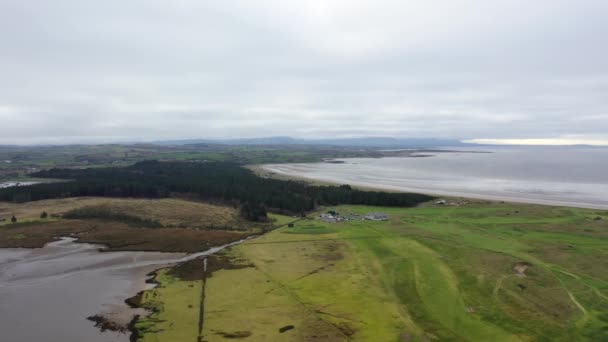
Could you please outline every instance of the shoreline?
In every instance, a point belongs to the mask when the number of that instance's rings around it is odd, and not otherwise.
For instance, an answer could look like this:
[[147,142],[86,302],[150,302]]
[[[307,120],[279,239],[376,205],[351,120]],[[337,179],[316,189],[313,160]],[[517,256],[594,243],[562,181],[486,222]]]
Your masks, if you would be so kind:
[[135,342],[145,331],[138,329],[137,324],[143,319],[155,314],[160,313],[156,307],[148,307],[144,304],[143,300],[145,292],[154,290],[157,286],[163,284],[157,278],[162,270],[169,270],[202,258],[203,262],[203,267],[201,276],[202,286],[199,317],[199,334],[202,333],[202,327],[204,323],[204,314],[205,284],[208,277],[210,277],[214,270],[214,267],[207,267],[207,262],[208,258],[216,258],[217,253],[229,248],[247,241],[265,235],[263,234],[252,235],[242,239],[220,246],[214,247],[204,252],[198,253],[193,253],[196,255],[187,255],[178,262],[155,269],[147,274],[146,284],[153,284],[154,286],[143,289],[133,296],[127,298],[124,302],[130,307],[136,309],[143,309],[149,313],[144,316],[138,315],[134,316],[130,323],[126,326],[126,330],[130,332],[129,342]]
[[[37,305],[36,313],[32,314],[22,310],[15,310],[12,318],[2,323],[4,331],[8,329],[6,338],[19,340],[24,339],[32,340],[49,334],[64,340],[115,341],[128,340],[127,326],[132,317],[138,313],[125,304],[121,298],[130,296],[145,287],[144,283],[150,270],[160,265],[167,265],[170,259],[182,258],[184,254],[166,253],[149,253],[131,252],[101,253],[102,245],[77,242],[75,237],[62,237],[45,244],[42,248],[1,248],[2,259],[1,267],[4,273],[1,278],[3,295],[8,296],[4,304],[9,306],[18,303],[24,307]],[[23,319],[44,322],[36,332],[10,328]]]
[[[152,290],[162,283],[157,280],[158,272],[165,269],[170,269],[184,263],[201,258],[206,258],[232,246],[236,245],[264,234],[248,235],[243,238],[223,245],[210,247],[203,251],[195,253],[178,253],[185,254],[182,258],[174,261],[168,261],[168,263],[163,265],[157,265],[143,266],[150,269],[145,272],[145,283],[143,287],[137,287],[134,295],[124,299],[123,303],[132,310],[145,311],[145,313],[135,313],[126,325],[125,322],[118,322],[107,316],[107,314],[99,313],[86,318],[96,323],[95,327],[99,329],[102,333],[106,330],[115,331],[125,334],[129,331],[129,342],[136,342],[140,332],[136,326],[141,319],[149,316],[155,313],[156,309],[146,307],[142,305],[141,300],[144,292]],[[169,252],[153,252],[159,253],[176,254]],[[91,243],[84,242],[86,245]],[[114,251],[105,251],[110,253]],[[101,249],[99,252],[104,253]]]
[[[307,177],[303,175],[295,175],[283,170],[277,169],[278,166],[289,166],[295,164],[262,164],[245,166],[258,174],[262,173],[266,178],[283,177],[282,179],[300,180],[316,184],[331,185],[350,184],[356,188],[368,190],[377,190],[393,192],[411,192],[449,197],[457,197],[465,199],[479,199],[494,202],[501,202],[528,203],[551,206],[588,208],[593,209],[608,209],[608,205],[601,205],[597,207],[591,206],[587,203],[583,203],[554,200],[538,200],[532,201],[524,195],[520,197],[514,197],[488,194],[478,197],[474,194],[461,192],[440,191],[436,193],[432,190],[419,188],[385,184],[376,184],[362,181],[358,182],[354,181],[342,182],[335,178],[329,177],[323,178]],[[134,266],[133,270],[154,269],[145,273],[145,284],[160,284],[156,279],[160,270],[172,268],[182,263],[213,255],[227,248],[253,238],[263,235],[262,234],[247,235],[240,239],[223,245],[214,247],[208,246],[205,251],[187,254],[176,261],[169,261],[164,265],[154,265]],[[102,243],[94,242],[80,241],[76,235],[68,238],[75,244],[86,244],[97,247],[99,253],[116,252],[127,252],[128,250],[115,251],[109,250],[109,246]],[[133,296],[127,298],[123,301],[128,307],[146,310],[150,309],[135,304],[139,302],[136,298],[152,288],[145,286]],[[121,326],[121,329],[125,329],[130,332],[129,341],[136,341],[138,331],[136,325],[141,316],[135,315],[126,326]],[[113,323],[111,319],[107,319],[103,314],[97,314],[86,318],[95,323],[99,322],[92,318],[98,317],[104,319],[100,326],[94,325],[103,331],[112,329],[103,326],[104,322]],[[146,317],[154,312],[150,312],[140,318]],[[126,330],[117,330],[126,335]],[[168,252],[155,252],[159,253],[175,254]],[[20,247],[27,250],[32,248]],[[203,300],[204,298],[204,287],[203,289]]]
[[[149,308],[139,305],[137,298],[145,292],[154,288],[153,284],[159,284],[155,278],[158,272],[164,269],[169,269],[189,261],[209,256],[229,247],[258,236],[250,236],[222,245],[208,248],[201,252],[193,253],[181,253],[142,251],[116,251],[108,250],[109,246],[103,244],[80,241],[76,236],[61,236],[52,241],[47,242],[43,247],[33,248],[22,247],[10,248],[0,248],[0,251],[10,252],[16,251],[25,255],[32,255],[30,260],[25,262],[35,262],[40,256],[31,254],[47,255],[56,262],[61,262],[63,250],[57,255],[50,251],[43,253],[45,248],[70,250],[74,248],[74,253],[81,253],[90,254],[92,259],[103,254],[111,258],[102,260],[114,260],[105,265],[96,263],[69,271],[50,272],[42,277],[40,281],[53,283],[55,278],[59,279],[90,274],[98,274],[105,272],[123,272],[124,280],[131,283],[128,287],[109,295],[105,293],[94,301],[100,302],[96,309],[88,313],[76,307],[67,311],[79,316],[84,313],[80,318],[89,322],[88,326],[101,333],[109,339],[117,338],[121,335],[125,336],[125,341],[135,341],[137,337],[136,323],[141,319],[153,313]],[[10,261],[17,262],[21,260],[9,258],[6,265],[11,267]],[[79,320],[71,323],[75,325],[86,324]],[[134,261],[123,260],[128,257]],[[9,274],[8,282],[13,277]]]
[[319,164],[320,163],[307,163],[303,164],[264,164],[247,166],[259,176],[287,180],[296,180],[318,185],[337,185],[348,184],[357,188],[364,190],[417,193],[428,195],[480,200],[485,200],[497,202],[507,202],[525,204],[531,204],[551,206],[580,208],[591,209],[608,210],[608,203],[598,203],[574,201],[555,199],[548,199],[532,198],[524,195],[520,196],[511,196],[503,194],[480,193],[461,191],[456,191],[436,189],[420,188],[404,185],[404,186],[385,184],[371,183],[362,181],[342,180],[329,176],[307,176],[295,171],[290,172],[285,170],[291,166]]

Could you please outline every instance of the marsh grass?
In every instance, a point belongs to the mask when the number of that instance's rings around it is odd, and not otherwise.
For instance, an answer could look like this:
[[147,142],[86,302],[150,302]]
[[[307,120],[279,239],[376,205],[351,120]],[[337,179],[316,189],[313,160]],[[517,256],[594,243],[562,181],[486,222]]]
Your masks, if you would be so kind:
[[160,222],[156,220],[143,218],[118,211],[112,210],[111,208],[100,206],[96,207],[92,206],[90,207],[86,207],[70,210],[62,216],[67,219],[92,219],[108,221],[115,221],[125,223],[131,227],[160,228],[164,227]]

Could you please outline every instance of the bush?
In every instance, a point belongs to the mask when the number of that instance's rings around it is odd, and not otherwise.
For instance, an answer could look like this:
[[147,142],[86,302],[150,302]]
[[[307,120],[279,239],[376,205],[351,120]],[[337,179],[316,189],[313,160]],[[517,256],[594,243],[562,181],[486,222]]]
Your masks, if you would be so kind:
[[267,211],[265,207],[257,203],[251,204],[253,203],[247,203],[241,207],[240,214],[245,219],[256,222],[265,222],[268,220]]

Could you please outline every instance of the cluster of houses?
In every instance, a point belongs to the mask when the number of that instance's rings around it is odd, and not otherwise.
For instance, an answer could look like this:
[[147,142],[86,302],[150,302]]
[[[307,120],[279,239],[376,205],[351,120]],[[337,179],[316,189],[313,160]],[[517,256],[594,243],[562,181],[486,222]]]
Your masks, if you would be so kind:
[[453,206],[459,206],[468,204],[468,202],[463,200],[463,199],[449,201],[445,199],[440,199],[434,202],[436,205]]
[[358,214],[352,213],[344,215],[341,215],[337,212],[333,211],[329,211],[326,213],[324,213],[319,216],[319,220],[330,223],[341,222],[355,220],[385,221],[390,217],[386,214],[378,212],[368,213],[362,216]]

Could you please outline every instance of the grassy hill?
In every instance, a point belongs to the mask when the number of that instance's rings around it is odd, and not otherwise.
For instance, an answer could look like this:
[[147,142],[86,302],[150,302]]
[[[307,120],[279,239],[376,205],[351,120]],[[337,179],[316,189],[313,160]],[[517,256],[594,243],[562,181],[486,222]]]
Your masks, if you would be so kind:
[[[608,341],[608,213],[603,211],[475,201],[445,206],[429,204],[416,208],[386,208],[355,206],[343,206],[332,208],[342,213],[363,213],[382,211],[390,216],[389,221],[377,222],[356,220],[336,223],[307,220],[298,222],[291,228],[285,227],[231,248],[218,257],[209,259],[209,270],[205,280],[162,271],[158,279],[163,286],[146,293],[162,309],[139,323],[144,329],[141,341],[174,341],[178,336],[192,340],[223,341],[227,337],[246,337],[247,341],[546,341]],[[174,291],[187,285],[196,288],[195,293]],[[176,321],[181,322],[178,329],[171,326]],[[144,331],[158,331],[148,335]]]

